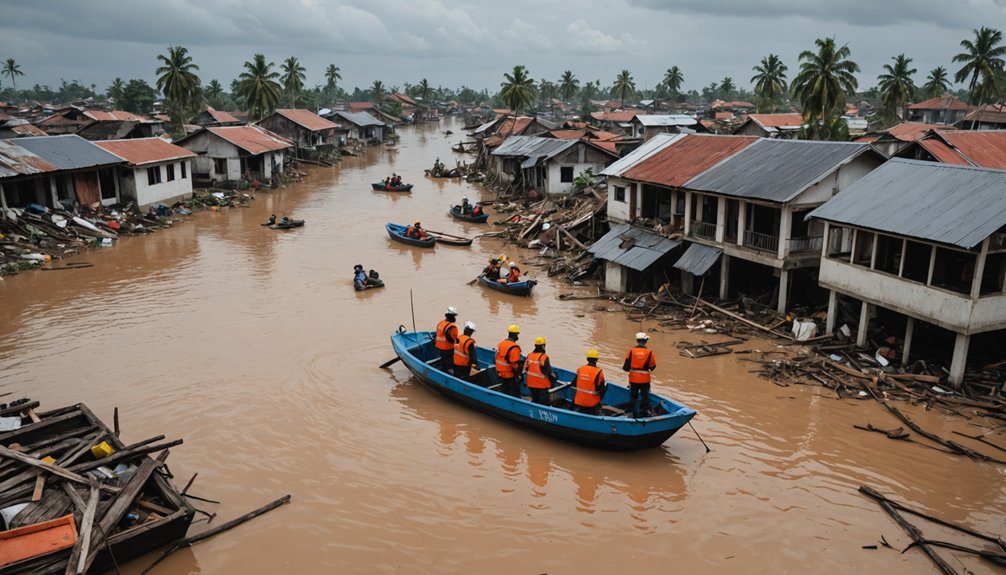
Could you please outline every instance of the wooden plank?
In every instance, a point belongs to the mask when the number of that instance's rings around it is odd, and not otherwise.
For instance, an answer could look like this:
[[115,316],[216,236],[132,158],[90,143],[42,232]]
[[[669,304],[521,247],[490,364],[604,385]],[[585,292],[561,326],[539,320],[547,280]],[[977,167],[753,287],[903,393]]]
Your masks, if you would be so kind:
[[79,536],[76,544],[66,566],[65,575],[79,575],[84,573],[85,561],[89,553],[91,540],[91,535],[98,501],[100,496],[99,491],[96,487],[92,487],[90,493],[88,501],[80,523]]
[[86,485],[92,485],[94,481],[58,466],[44,462],[40,460],[4,447],[0,445],[0,457],[3,457],[17,460],[68,480]]
[[38,430],[46,428],[81,416],[81,411],[74,411],[47,419],[42,419],[42,421],[22,426],[20,429],[2,433],[0,433],[0,444],[9,444],[18,438],[32,433]]
[[43,493],[45,482],[45,477],[42,472],[38,472],[36,478],[34,490],[31,500],[33,502],[37,502],[41,500]]
[[27,410],[27,414],[32,423],[39,423],[41,420],[32,407]]

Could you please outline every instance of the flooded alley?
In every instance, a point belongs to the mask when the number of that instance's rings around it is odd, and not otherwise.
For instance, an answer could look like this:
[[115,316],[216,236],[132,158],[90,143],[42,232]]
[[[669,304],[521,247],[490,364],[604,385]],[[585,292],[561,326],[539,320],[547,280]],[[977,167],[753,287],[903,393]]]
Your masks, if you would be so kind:
[[[464,137],[460,121],[399,128],[399,146],[375,146],[333,168],[310,167],[303,183],[258,194],[248,207],[198,213],[152,235],[122,238],[115,246],[74,257],[94,266],[57,273],[25,272],[0,282],[0,392],[40,400],[46,409],[82,401],[104,419],[118,406],[126,442],[157,434],[185,438],[169,460],[177,484],[199,472],[191,493],[223,502],[203,505],[224,521],[288,492],[292,503],[242,527],[171,556],[153,574],[222,573],[588,573],[630,569],[638,573],[937,573],[918,549],[899,554],[911,541],[878,505],[856,492],[864,484],[933,515],[988,533],[1002,533],[1006,511],[1006,466],[979,462],[858,430],[853,425],[899,426],[875,401],[839,400],[824,388],[772,385],[736,357],[682,358],[674,344],[696,335],[633,322],[611,301],[558,301],[557,295],[575,289],[547,276],[537,254],[483,236],[470,247],[414,248],[390,241],[383,224],[421,220],[425,228],[471,237],[496,227],[453,221],[446,211],[463,197],[493,199],[474,184],[422,176],[438,156],[448,167],[471,158],[450,151]],[[474,321],[479,346],[494,347],[516,322],[525,342],[543,335],[554,364],[575,370],[589,347],[597,348],[609,380],[624,382],[621,362],[637,331],[652,328],[650,345],[657,355],[654,390],[697,409],[694,426],[712,450],[709,454],[687,426],[658,449],[632,453],[596,451],[550,439],[459,406],[420,386],[401,363],[379,370],[394,355],[388,338],[401,324],[412,330],[411,298],[418,330],[432,330],[449,304],[459,308],[459,322]],[[493,254],[504,253],[539,282],[532,298],[513,297],[470,284]],[[984,431],[966,422],[907,405],[899,407],[925,428],[943,436]],[[378,271],[387,288],[355,293],[351,284],[353,265]],[[373,191],[370,185],[396,171],[416,187],[408,195]],[[978,559],[943,552],[961,572],[1006,573]],[[304,228],[283,231],[260,226],[272,214],[306,220]],[[136,575],[154,559],[148,556],[121,568]],[[776,343],[751,339],[743,349],[770,349]],[[865,549],[883,538],[895,548]],[[955,540],[954,536],[932,529],[932,539]]]

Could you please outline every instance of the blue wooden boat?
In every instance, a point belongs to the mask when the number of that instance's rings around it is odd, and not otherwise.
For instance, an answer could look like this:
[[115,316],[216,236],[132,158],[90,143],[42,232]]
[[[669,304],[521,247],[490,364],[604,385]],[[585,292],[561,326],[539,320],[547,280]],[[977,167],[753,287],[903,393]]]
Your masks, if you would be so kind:
[[372,183],[372,189],[378,191],[401,192],[409,192],[413,189],[413,184],[403,184],[395,186],[389,186],[382,182],[378,182],[376,183]]
[[386,229],[390,237],[394,240],[407,244],[422,247],[433,247],[437,241],[437,237],[429,236],[425,239],[418,239],[406,236],[405,233],[409,227],[392,223],[386,223]]
[[[662,444],[697,414],[693,409],[675,401],[650,393],[653,416],[638,419],[623,411],[629,400],[629,389],[609,382],[604,399],[603,415],[590,415],[571,410],[575,389],[567,384],[573,380],[575,373],[555,367],[560,383],[553,391],[551,406],[535,404],[527,399],[511,397],[502,392],[494,370],[495,351],[478,346],[476,354],[479,370],[465,381],[438,369],[439,353],[434,347],[434,332],[407,332],[403,326],[390,338],[395,353],[423,385],[450,398],[475,409],[552,436],[593,447],[625,451],[656,447]],[[523,396],[529,395],[527,388],[522,387]]]
[[479,281],[482,285],[495,290],[514,295],[525,296],[530,296],[533,289],[538,282],[534,280],[527,280],[519,282],[509,283],[502,283],[489,279],[483,275],[479,277]]
[[461,214],[461,207],[458,205],[454,205],[451,209],[449,213],[453,217],[459,220],[475,223],[486,223],[490,215],[484,212],[478,215],[466,214]]

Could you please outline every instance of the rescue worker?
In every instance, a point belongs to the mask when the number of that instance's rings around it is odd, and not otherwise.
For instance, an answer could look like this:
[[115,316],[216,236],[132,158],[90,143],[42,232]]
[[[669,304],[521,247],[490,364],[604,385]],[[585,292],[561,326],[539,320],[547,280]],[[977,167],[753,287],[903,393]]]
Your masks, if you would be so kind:
[[523,368],[520,346],[516,343],[519,338],[519,327],[515,324],[511,324],[508,328],[508,337],[497,345],[495,359],[495,365],[497,376],[502,386],[502,392],[515,398],[521,396],[520,374]]
[[[641,413],[645,416],[649,416],[650,404],[649,398],[651,377],[650,372],[655,369],[656,364],[653,352],[646,347],[649,337],[643,332],[637,332],[636,337],[637,345],[628,351],[623,366],[623,370],[629,373],[628,378],[630,390],[630,404],[634,418],[639,418]],[[640,405],[636,405],[641,395]]]
[[465,379],[469,377],[473,368],[477,370],[476,344],[475,340],[471,337],[476,328],[474,322],[469,321],[464,324],[463,333],[459,338],[454,349],[453,361],[455,377]]
[[490,257],[489,261],[489,265],[483,270],[482,274],[488,279],[494,281],[498,281],[500,278],[500,269],[498,261],[495,257]]
[[481,205],[476,204],[473,208],[471,214],[471,215],[475,216],[479,216],[483,214],[483,209]]
[[454,364],[453,358],[454,354],[454,347],[458,340],[458,330],[455,322],[457,314],[457,309],[453,306],[449,306],[445,312],[445,319],[439,322],[436,329],[435,346],[440,355],[440,369],[448,373],[452,373]]
[[277,216],[275,214],[271,214],[266,224],[264,224],[270,226],[275,224],[277,220]]
[[507,283],[515,283],[520,281],[521,272],[519,268],[515,262],[509,262],[509,273],[507,277]]
[[534,342],[534,350],[527,355],[524,366],[525,383],[529,387],[533,403],[544,405],[549,405],[549,389],[559,380],[550,364],[549,358],[545,351],[546,340],[542,337],[537,337]]
[[412,238],[419,239],[423,239],[426,237],[426,233],[424,229],[423,229],[419,220],[416,220],[415,223],[407,228],[405,235]]
[[586,354],[587,364],[579,368],[576,373],[575,384],[576,393],[573,401],[578,412],[599,416],[601,403],[606,390],[606,383],[603,371],[596,366],[599,355],[597,349],[589,349]]
[[364,266],[361,264],[356,264],[354,267],[354,287],[356,291],[361,291],[366,289],[367,285],[367,275],[364,270]]
[[469,215],[472,211],[472,207],[467,197],[463,197],[460,207],[460,213],[463,215]]

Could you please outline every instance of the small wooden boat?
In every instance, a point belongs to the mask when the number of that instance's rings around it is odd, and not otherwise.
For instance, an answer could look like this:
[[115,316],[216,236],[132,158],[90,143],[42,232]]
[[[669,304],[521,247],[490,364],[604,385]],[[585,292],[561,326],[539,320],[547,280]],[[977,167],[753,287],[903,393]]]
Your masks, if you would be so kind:
[[424,239],[419,239],[405,236],[405,232],[409,227],[392,223],[386,223],[386,229],[390,237],[394,240],[410,245],[422,247],[433,247],[437,242],[437,238],[429,235]]
[[388,186],[383,182],[371,183],[373,190],[377,191],[400,192],[409,192],[413,189],[413,184],[402,184],[395,186]]
[[527,280],[519,282],[507,283],[503,283],[489,279],[483,275],[479,277],[480,284],[495,290],[514,295],[526,296],[530,296],[533,289],[537,282],[534,280]]
[[427,234],[437,239],[438,243],[447,245],[460,246],[469,246],[473,243],[473,239],[454,235],[439,231],[431,230],[426,230]]
[[426,169],[425,173],[428,177],[435,178],[461,178],[462,174],[458,168],[454,168],[449,170],[445,169],[443,170],[437,171],[430,169]]
[[449,214],[453,217],[459,220],[475,223],[486,223],[489,217],[487,213],[483,212],[479,215],[465,214],[461,213],[461,206],[456,205],[451,207]]
[[305,222],[304,220],[289,220],[285,222],[279,220],[274,224],[267,226],[271,229],[291,229],[300,227],[304,226]]
[[[434,347],[434,332],[406,332],[404,327],[390,337],[396,354],[423,385],[474,409],[555,437],[598,448],[627,451],[659,446],[690,421],[696,413],[692,408],[653,393],[650,397],[653,415],[643,418],[634,418],[623,409],[628,406],[629,389],[609,381],[602,405],[602,415],[590,415],[571,410],[575,390],[570,384],[575,376],[574,372],[555,367],[561,385],[552,389],[550,405],[535,404],[526,399],[508,396],[502,392],[494,370],[495,353],[493,349],[478,347],[476,353],[478,371],[466,379],[457,378],[438,369],[439,354]],[[530,395],[525,386],[521,394]]]

